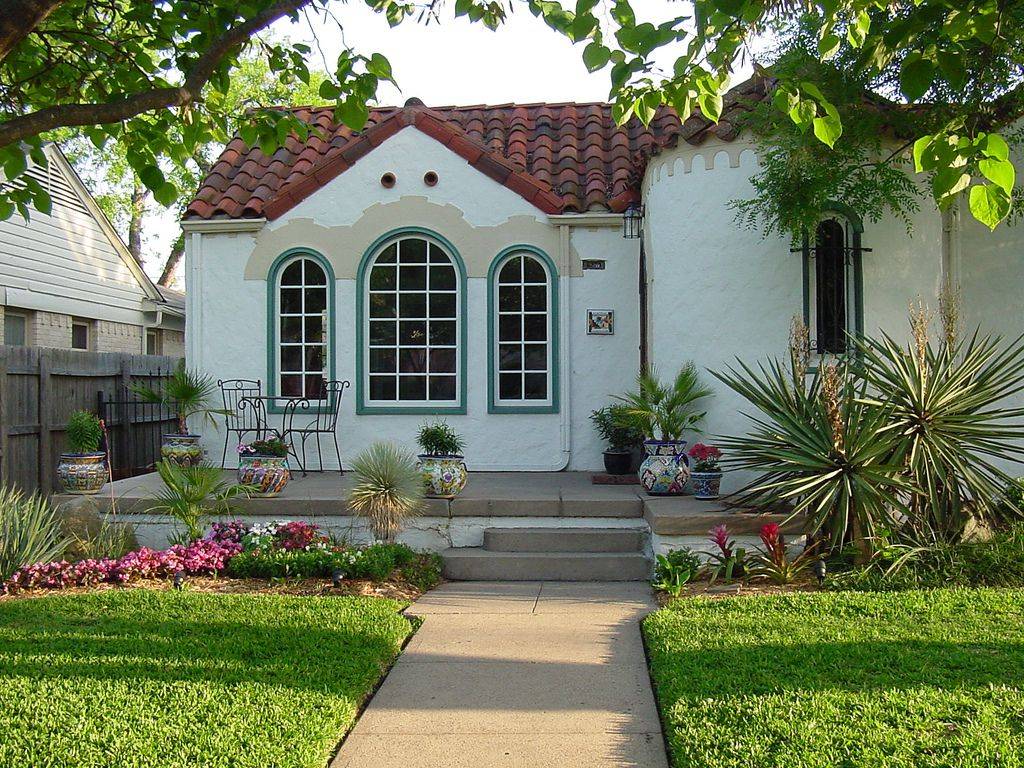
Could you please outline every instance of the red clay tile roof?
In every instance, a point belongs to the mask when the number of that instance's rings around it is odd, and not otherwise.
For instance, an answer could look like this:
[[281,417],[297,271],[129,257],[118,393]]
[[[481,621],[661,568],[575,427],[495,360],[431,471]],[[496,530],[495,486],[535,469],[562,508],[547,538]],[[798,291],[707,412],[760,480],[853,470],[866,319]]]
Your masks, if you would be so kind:
[[332,108],[294,108],[299,117],[320,129],[321,136],[312,132],[305,143],[293,136],[270,157],[236,137],[229,142],[184,213],[188,219],[279,217],[397,132],[411,125],[440,141],[481,171],[548,213],[570,213],[597,210],[621,211],[639,197],[639,185],[648,159],[662,149],[675,146],[680,138],[697,145],[711,135],[730,141],[739,134],[738,118],[764,97],[767,84],[756,76],[727,93],[722,118],[716,125],[696,112],[682,124],[673,110],[662,108],[648,128],[635,119],[616,127],[608,103],[537,104],[425,108],[414,99],[405,107],[372,109],[366,129],[357,133],[334,121]]

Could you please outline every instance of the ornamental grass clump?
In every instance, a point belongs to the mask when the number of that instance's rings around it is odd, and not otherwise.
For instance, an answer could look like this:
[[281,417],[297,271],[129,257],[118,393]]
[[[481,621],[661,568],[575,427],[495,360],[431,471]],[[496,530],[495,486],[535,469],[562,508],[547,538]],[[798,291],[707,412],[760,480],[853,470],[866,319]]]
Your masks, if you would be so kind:
[[55,559],[61,555],[68,543],[62,531],[62,523],[47,500],[37,495],[27,496],[22,491],[0,485],[0,585],[22,566]]
[[352,511],[368,520],[375,538],[387,542],[392,542],[407,519],[419,513],[424,495],[423,480],[412,455],[390,443],[376,441],[352,461],[352,470],[357,480],[349,496],[349,504]]

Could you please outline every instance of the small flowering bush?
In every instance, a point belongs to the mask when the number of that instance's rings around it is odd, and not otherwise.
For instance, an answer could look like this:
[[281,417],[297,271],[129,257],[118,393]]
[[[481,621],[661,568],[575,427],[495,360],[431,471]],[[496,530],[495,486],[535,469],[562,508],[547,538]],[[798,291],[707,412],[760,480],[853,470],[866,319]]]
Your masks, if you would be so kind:
[[204,538],[215,542],[224,543],[242,544],[244,538],[249,532],[249,526],[241,520],[233,520],[225,522],[216,521],[212,523],[210,529]]
[[755,576],[767,579],[777,584],[782,585],[793,583],[801,573],[807,569],[811,562],[811,549],[806,549],[794,559],[790,557],[786,547],[785,539],[778,524],[769,523],[762,526],[759,534],[763,547],[757,559],[758,564],[754,572]]
[[240,443],[237,448],[237,451],[240,456],[261,456],[286,457],[288,454],[288,446],[281,438],[276,437],[264,440],[257,440],[250,443]]
[[725,523],[713,527],[709,532],[711,542],[716,548],[707,553],[709,559],[708,568],[711,583],[722,577],[726,581],[740,578],[745,574],[747,562],[747,555],[745,549],[736,546],[736,542],[732,539]]
[[720,469],[720,462],[722,455],[722,451],[715,446],[702,443],[697,443],[693,445],[688,454],[694,461],[693,471],[700,472],[718,472]]
[[32,588],[57,588],[75,586],[92,586],[103,583],[123,584],[142,579],[168,578],[181,571],[191,575],[212,575],[222,573],[230,559],[241,551],[241,545],[234,543],[223,543],[203,538],[186,545],[175,545],[165,550],[154,550],[144,547],[118,558],[88,559],[73,563],[62,561],[34,564],[20,569],[3,585],[4,591],[11,593]]

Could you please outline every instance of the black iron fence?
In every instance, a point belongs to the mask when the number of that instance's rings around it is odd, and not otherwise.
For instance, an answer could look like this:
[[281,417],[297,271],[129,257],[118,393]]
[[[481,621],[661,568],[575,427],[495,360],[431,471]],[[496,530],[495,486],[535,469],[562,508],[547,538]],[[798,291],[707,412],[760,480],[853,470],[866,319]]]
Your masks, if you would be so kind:
[[[161,405],[143,401],[127,387],[122,386],[111,392],[99,391],[97,397],[97,412],[105,424],[108,443],[107,448],[114,480],[149,472],[153,470],[155,462],[159,460],[162,435],[177,430],[176,418],[173,412]],[[169,376],[171,372],[161,372],[158,368],[154,375],[157,379]]]

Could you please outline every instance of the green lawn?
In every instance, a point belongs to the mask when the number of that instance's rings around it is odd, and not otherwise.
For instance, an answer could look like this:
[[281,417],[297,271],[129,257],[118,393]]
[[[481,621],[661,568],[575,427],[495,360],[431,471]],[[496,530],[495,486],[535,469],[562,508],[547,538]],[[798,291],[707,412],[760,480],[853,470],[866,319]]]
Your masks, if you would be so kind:
[[1024,591],[982,590],[887,593],[809,593],[780,596],[681,600],[647,618],[643,627],[674,766],[757,768],[828,766],[995,768],[1024,765]]
[[230,595],[132,589],[82,595],[56,596],[0,602],[0,765],[4,768],[71,766],[75,768],[143,766],[164,768],[195,767],[322,768],[353,721],[360,705],[398,653],[412,626],[398,611],[402,604],[384,599]]

